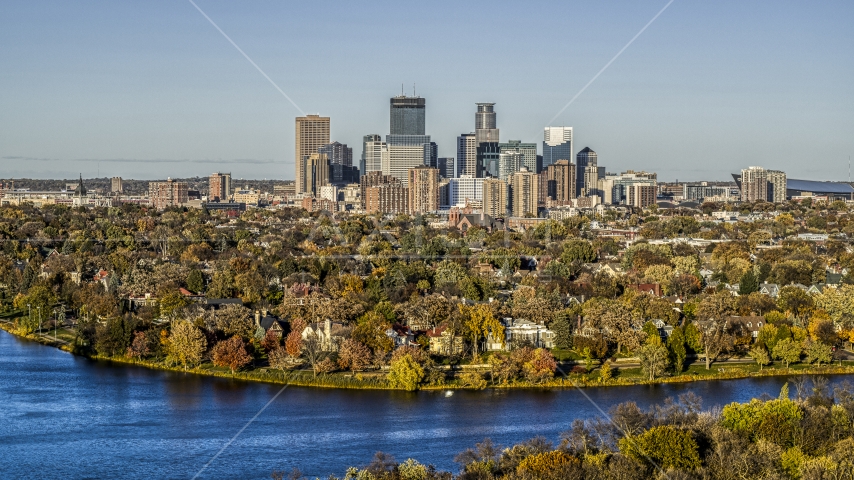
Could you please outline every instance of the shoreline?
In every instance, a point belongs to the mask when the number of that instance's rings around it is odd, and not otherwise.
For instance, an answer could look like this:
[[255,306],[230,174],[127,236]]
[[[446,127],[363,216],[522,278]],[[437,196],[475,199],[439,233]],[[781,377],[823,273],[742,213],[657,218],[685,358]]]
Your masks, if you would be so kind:
[[[375,383],[357,378],[360,374],[322,374],[315,377],[309,374],[295,373],[304,371],[283,371],[264,367],[252,370],[232,373],[201,367],[187,369],[162,364],[158,362],[132,359],[124,357],[109,357],[76,353],[65,342],[42,335],[20,335],[13,331],[12,323],[0,322],[0,329],[19,339],[59,349],[69,354],[96,361],[113,363],[123,366],[135,366],[154,370],[252,382],[313,388],[356,390],[366,390],[407,391],[379,382]],[[488,385],[484,388],[476,388],[454,383],[420,386],[418,390],[431,391],[456,390],[541,390],[652,385],[766,377],[815,375],[837,375],[854,374],[854,365],[830,365],[820,366],[806,365],[800,369],[764,368],[760,371],[748,371],[740,367],[755,365],[751,363],[738,363],[730,367],[724,362],[713,362],[709,375],[698,375],[685,372],[678,375],[660,377],[652,381],[636,378],[620,378],[619,375],[604,382],[584,376],[563,376],[542,384],[518,383]]]

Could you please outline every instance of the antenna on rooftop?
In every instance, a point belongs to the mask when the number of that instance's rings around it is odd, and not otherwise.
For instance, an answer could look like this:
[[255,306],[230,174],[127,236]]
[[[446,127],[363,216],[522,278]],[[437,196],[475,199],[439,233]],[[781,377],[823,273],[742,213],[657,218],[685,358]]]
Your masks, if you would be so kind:
[[404,96],[404,83],[402,83],[401,86],[401,96]]
[[417,96],[416,95],[416,85],[417,84],[413,83],[413,97]]

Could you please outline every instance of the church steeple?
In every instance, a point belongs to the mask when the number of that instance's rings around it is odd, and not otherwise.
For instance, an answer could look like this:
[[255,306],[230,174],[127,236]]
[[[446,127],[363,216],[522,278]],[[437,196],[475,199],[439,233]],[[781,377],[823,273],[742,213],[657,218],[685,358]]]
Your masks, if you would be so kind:
[[87,195],[87,191],[84,185],[83,186],[82,174],[80,174],[78,185],[74,192],[74,195],[77,196],[82,197]]

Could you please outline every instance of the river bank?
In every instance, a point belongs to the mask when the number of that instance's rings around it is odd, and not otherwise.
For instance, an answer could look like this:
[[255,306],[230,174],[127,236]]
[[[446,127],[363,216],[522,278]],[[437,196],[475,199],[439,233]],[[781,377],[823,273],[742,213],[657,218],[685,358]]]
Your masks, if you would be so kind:
[[[722,361],[713,363],[711,369],[706,370],[702,362],[694,362],[681,374],[664,376],[651,380],[644,377],[639,367],[631,366],[622,366],[617,362],[612,362],[613,376],[602,380],[598,366],[585,373],[563,373],[572,370],[568,368],[560,370],[554,379],[538,384],[517,380],[506,384],[489,382],[485,385],[475,386],[463,384],[459,378],[453,378],[439,384],[421,385],[420,390],[479,390],[485,388],[501,390],[524,389],[557,389],[599,387],[618,387],[742,379],[746,378],[803,375],[825,375],[854,374],[854,362],[841,362],[833,365],[817,366],[806,364],[793,364],[787,368],[777,365],[766,366],[760,370],[758,365],[737,360],[732,362]],[[333,388],[364,390],[400,390],[389,385],[382,372],[369,372],[353,374],[342,372],[315,375],[308,370],[282,370],[263,368],[233,372],[206,363],[193,368],[185,368],[168,365],[161,362],[135,359],[124,357],[112,357],[76,352],[68,342],[42,334],[18,335],[12,323],[2,322],[0,328],[17,337],[90,359],[120,365],[131,365],[156,370],[263,383],[318,388]],[[470,369],[462,367],[454,372],[458,374]]]

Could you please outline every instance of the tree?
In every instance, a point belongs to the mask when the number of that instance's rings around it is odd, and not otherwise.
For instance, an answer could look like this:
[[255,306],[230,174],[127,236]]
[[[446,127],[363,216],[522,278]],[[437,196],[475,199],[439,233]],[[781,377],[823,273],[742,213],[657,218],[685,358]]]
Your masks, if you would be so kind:
[[799,287],[791,286],[781,287],[777,300],[778,307],[781,311],[786,312],[796,317],[803,318],[811,311],[814,306],[814,302],[811,296]]
[[772,352],[773,357],[782,361],[787,369],[790,363],[798,362],[802,353],[802,349],[800,344],[790,338],[786,338],[777,342],[775,346],[773,347]]
[[203,293],[205,285],[204,281],[204,277],[201,271],[197,269],[193,269],[190,273],[187,278],[186,283],[189,290],[195,293]]
[[149,355],[150,351],[148,340],[145,332],[139,331],[134,333],[134,336],[130,346],[127,349],[126,355],[131,358],[141,359]]
[[664,469],[694,470],[702,465],[698,452],[699,448],[690,431],[682,430],[670,425],[655,426],[637,436],[628,435],[618,441],[620,452],[642,463],[653,463]]
[[105,323],[101,324],[96,328],[95,343],[95,349],[99,354],[112,357],[126,353],[131,342],[131,333],[122,317],[108,319]]
[[597,257],[596,253],[591,244],[587,240],[579,239],[573,239],[565,242],[561,257],[562,264],[571,265],[575,263],[589,263],[595,261]]
[[205,335],[201,330],[190,323],[185,321],[177,321],[172,324],[171,333],[168,338],[167,348],[166,349],[169,361],[180,364],[186,369],[189,366],[194,366],[200,363],[207,348],[207,341]]
[[732,347],[734,343],[734,337],[726,323],[721,320],[709,320],[705,322],[698,323],[699,338],[702,349],[705,356],[706,369],[709,370],[712,362],[716,360],[720,354]]
[[572,348],[572,334],[571,325],[566,315],[560,315],[549,325],[549,329],[554,332],[554,344],[556,348],[567,350]]
[[695,314],[697,319],[702,320],[720,320],[729,315],[735,314],[735,300],[728,291],[723,290],[707,296],[700,301]]
[[413,391],[417,390],[420,383],[423,379],[425,374],[423,369],[413,358],[410,354],[406,354],[392,361],[390,367],[387,377],[390,385],[394,388],[401,388],[408,391]]
[[315,331],[311,330],[307,334],[302,340],[301,350],[303,355],[312,367],[315,378],[318,371],[318,367],[323,360],[328,356],[328,354],[323,347],[323,342],[319,335]]
[[270,367],[278,369],[283,370],[293,364],[293,359],[288,354],[284,347],[278,347],[268,352],[268,360]]
[[394,347],[393,340],[386,335],[386,331],[391,327],[391,324],[385,315],[375,310],[366,313],[360,317],[357,324],[352,333],[352,338],[366,346],[376,353],[386,353],[391,351]]
[[759,287],[759,282],[752,270],[753,269],[749,269],[741,276],[739,283],[739,295],[743,296],[758,291]]
[[653,336],[637,353],[640,362],[641,368],[651,381],[663,374],[669,366],[670,362],[667,348],[663,344],[658,336]]
[[600,381],[604,383],[611,379],[613,375],[613,369],[610,361],[605,361],[600,368]]
[[486,337],[490,332],[494,339],[499,339],[503,347],[504,343],[504,326],[496,319],[488,305],[484,304],[480,304],[472,306],[461,304],[459,307],[466,335],[472,343],[473,351],[473,358],[477,356],[478,352],[478,344],[481,338]]
[[669,353],[669,357],[676,374],[681,373],[684,369],[687,356],[686,340],[681,327],[674,327],[674,328],[670,336],[667,340],[667,346]]
[[554,378],[554,373],[557,368],[557,364],[552,354],[547,349],[539,348],[532,351],[529,359],[524,363],[523,370],[527,379],[533,383],[543,383]]
[[760,344],[756,344],[749,350],[748,354],[759,366],[761,371],[763,366],[770,363],[770,357],[768,352],[766,348]]
[[369,348],[361,343],[351,338],[344,341],[341,346],[338,356],[338,364],[340,368],[350,370],[354,373],[357,371],[363,370],[370,365],[371,357],[371,353]]
[[302,348],[302,333],[305,329],[306,326],[304,320],[298,318],[291,321],[291,330],[286,338],[285,345],[286,352],[293,358],[297,358],[300,357]]
[[831,347],[819,341],[810,341],[806,349],[806,355],[807,353],[806,362],[811,363],[816,362],[820,367],[822,363],[831,363],[833,356],[833,352]]
[[214,365],[222,367],[226,366],[230,368],[232,376],[235,370],[238,370],[252,361],[252,357],[246,351],[243,340],[238,336],[233,336],[228,339],[217,343],[212,350],[212,358]]

